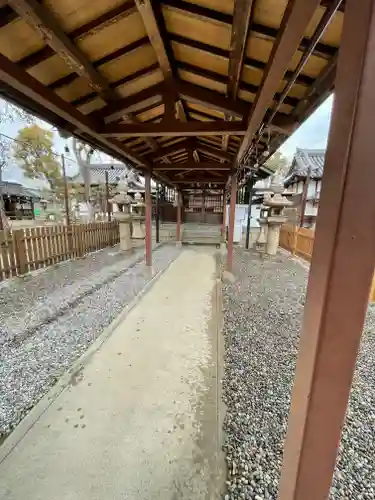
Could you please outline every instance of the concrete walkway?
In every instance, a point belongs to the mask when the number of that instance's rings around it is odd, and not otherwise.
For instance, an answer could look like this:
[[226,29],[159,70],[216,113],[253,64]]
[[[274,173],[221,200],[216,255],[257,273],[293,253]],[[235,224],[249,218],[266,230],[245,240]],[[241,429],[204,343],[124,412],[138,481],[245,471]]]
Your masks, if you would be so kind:
[[[99,349],[51,404],[14,448],[3,458],[0,468],[0,498],[4,500],[91,500],[158,499],[169,500],[217,499],[222,479],[221,460],[217,461],[218,438],[217,355],[218,322],[216,307],[216,264],[214,251],[205,249],[193,250],[184,250]],[[17,440],[17,428],[10,440]]]

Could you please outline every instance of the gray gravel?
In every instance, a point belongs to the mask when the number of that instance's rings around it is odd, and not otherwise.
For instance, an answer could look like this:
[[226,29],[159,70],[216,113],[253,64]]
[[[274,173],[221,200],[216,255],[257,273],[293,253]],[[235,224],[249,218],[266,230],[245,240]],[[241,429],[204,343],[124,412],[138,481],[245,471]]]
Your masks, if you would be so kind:
[[[227,490],[224,500],[245,499],[276,499],[290,400],[307,277],[307,272],[300,264],[284,254],[280,254],[271,260],[261,261],[255,252],[250,254],[241,249],[235,249],[234,272],[239,278],[235,284],[224,285],[223,293],[224,317],[225,365],[223,385],[223,396],[228,408],[224,426],[228,437],[224,446],[228,466]],[[331,491],[330,499],[371,499],[375,498],[375,397],[375,307],[370,305],[368,313],[352,391]]]
[[[46,271],[42,274],[25,280],[15,280],[7,287],[2,289],[0,296],[5,304],[4,310],[1,305],[2,344],[0,358],[0,437],[8,434],[23,417],[100,334],[129,302],[139,293],[151,278],[149,271],[139,259],[143,254],[143,250],[129,258],[111,249],[92,255],[81,261],[73,261]],[[172,246],[162,246],[153,252],[153,269],[156,273],[164,268],[177,257],[179,250]],[[17,316],[11,312],[12,301],[16,307],[21,320],[17,322]],[[20,300],[23,304],[23,309],[16,303]],[[24,321],[24,329],[20,328]]]

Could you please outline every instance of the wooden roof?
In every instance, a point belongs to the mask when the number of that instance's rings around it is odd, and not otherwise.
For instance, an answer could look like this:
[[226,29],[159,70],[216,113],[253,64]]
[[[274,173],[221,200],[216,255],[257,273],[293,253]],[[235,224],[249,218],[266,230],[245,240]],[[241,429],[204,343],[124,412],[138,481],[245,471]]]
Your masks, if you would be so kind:
[[68,133],[73,134],[140,170],[151,169],[153,177],[175,187],[193,187],[198,183],[225,184],[230,169],[235,168],[243,172],[245,167],[263,163],[267,157],[262,151],[273,152],[322,101],[333,89],[337,54],[342,30],[344,2],[337,0],[166,0],[0,0],[0,90],[3,96],[29,109]]

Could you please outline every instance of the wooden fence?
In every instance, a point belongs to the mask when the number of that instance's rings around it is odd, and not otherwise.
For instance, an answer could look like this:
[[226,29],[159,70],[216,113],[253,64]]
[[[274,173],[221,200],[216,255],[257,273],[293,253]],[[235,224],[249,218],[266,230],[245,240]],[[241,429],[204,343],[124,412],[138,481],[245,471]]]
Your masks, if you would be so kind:
[[[293,226],[285,225],[281,227],[280,234],[280,246],[296,255],[300,256],[310,262],[312,255],[314,240],[314,230],[303,228],[296,228]],[[374,273],[370,294],[370,301],[375,303],[375,275]]]
[[0,231],[0,281],[8,278],[25,274],[31,271],[46,267],[73,258],[82,257],[86,254],[106,247],[116,245],[119,241],[118,221],[111,222],[98,222],[73,225],[69,227],[62,225],[46,226],[8,231]]
[[294,226],[282,225],[280,232],[280,246],[285,249],[303,258],[310,262],[312,254],[314,239],[314,231],[310,229],[304,228],[295,228]]

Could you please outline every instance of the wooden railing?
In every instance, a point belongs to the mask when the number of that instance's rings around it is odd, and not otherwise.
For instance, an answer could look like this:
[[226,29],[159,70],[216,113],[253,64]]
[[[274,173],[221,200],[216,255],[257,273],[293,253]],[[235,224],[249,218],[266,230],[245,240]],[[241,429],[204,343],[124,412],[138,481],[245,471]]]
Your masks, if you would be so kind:
[[86,254],[106,247],[116,245],[119,241],[119,232],[117,220],[110,222],[99,222],[84,224],[75,224],[69,227],[63,225],[45,226],[7,231],[0,231],[0,281],[11,277],[23,275],[29,272],[55,264],[73,258],[82,257]]
[[[293,226],[285,225],[281,227],[280,234],[280,246],[289,251],[294,255],[297,255],[310,262],[312,255],[314,240],[314,230],[303,228],[296,228]],[[370,294],[370,302],[375,302],[375,276],[374,274]]]

